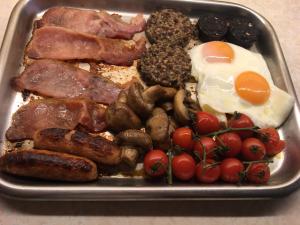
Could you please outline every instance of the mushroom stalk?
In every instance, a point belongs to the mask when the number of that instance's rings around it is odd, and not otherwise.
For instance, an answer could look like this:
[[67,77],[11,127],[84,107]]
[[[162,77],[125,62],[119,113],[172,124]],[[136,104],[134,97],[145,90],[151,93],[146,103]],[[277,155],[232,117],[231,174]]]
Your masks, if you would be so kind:
[[174,98],[174,116],[177,121],[182,125],[184,125],[188,124],[190,120],[188,112],[188,110],[184,104],[185,96],[185,91],[184,89],[180,89],[176,94]]
[[155,108],[153,111],[152,116],[147,120],[146,125],[146,130],[152,138],[154,145],[161,148],[166,149],[169,147],[170,141],[169,131],[170,127],[170,122],[168,117],[164,110],[161,108]]

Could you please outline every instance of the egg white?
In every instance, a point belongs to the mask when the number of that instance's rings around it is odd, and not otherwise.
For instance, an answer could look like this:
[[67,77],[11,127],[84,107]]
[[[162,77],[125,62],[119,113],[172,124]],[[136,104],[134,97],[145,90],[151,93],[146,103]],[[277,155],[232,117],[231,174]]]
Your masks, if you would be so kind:
[[[278,127],[283,123],[294,105],[294,100],[292,96],[275,86],[265,61],[261,55],[232,44],[228,43],[234,51],[234,60],[230,63],[208,63],[202,55],[202,49],[203,45],[199,45],[190,50],[189,55],[190,53],[192,64],[192,74],[198,82],[197,89],[197,95],[201,108],[206,111],[206,109],[215,110],[217,115],[228,113],[232,114],[235,111],[246,114],[253,120],[254,124],[260,127]],[[260,74],[266,79],[270,87],[270,97],[266,103],[259,105],[255,105],[248,102],[239,97],[235,90],[234,81],[239,74],[246,71],[252,71]]]

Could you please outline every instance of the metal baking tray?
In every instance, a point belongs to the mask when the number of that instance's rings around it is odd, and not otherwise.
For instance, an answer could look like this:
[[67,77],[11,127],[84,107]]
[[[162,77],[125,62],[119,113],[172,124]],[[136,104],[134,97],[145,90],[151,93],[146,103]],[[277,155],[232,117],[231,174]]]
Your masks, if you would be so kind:
[[196,19],[199,14],[204,11],[217,12],[226,15],[246,15],[252,18],[261,31],[260,37],[253,49],[259,52],[264,56],[275,83],[279,87],[295,97],[296,101],[293,109],[287,120],[280,129],[280,134],[287,142],[287,148],[285,152],[276,157],[275,162],[272,167],[272,178],[267,185],[261,186],[245,185],[241,186],[225,184],[203,185],[192,183],[176,183],[171,186],[161,183],[155,183],[136,178],[104,178],[92,183],[79,184],[39,181],[19,178],[0,173],[0,192],[12,197],[28,199],[51,200],[166,200],[183,199],[187,200],[208,199],[251,198],[269,198],[286,195],[297,189],[300,183],[300,122],[299,105],[287,66],[284,59],[277,37],[270,23],[259,14],[241,5],[223,2],[191,0],[94,0],[87,1],[82,0],[21,0],[14,8],[9,21],[0,53],[0,133],[1,143],[0,150],[4,146],[5,132],[9,126],[12,114],[17,108],[21,101],[21,95],[10,88],[10,79],[20,72],[23,59],[24,49],[31,34],[34,19],[39,16],[48,8],[61,5],[81,8],[98,9],[103,9],[126,16],[142,13],[146,16],[157,9],[170,8],[181,10],[192,19]]

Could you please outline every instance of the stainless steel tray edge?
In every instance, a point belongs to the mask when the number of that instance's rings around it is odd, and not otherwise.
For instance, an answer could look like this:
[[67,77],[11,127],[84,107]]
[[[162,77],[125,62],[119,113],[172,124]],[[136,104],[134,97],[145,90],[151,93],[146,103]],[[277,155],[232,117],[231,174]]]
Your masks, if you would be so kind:
[[[191,186],[187,185],[171,186],[141,186],[139,183],[135,186],[123,186],[118,183],[115,187],[111,186],[102,186],[98,184],[68,184],[48,185],[47,183],[40,185],[36,185],[36,183],[23,184],[19,182],[10,181],[4,174],[0,174],[0,185],[1,193],[10,197],[31,200],[111,200],[115,201],[120,200],[168,200],[181,199],[188,200],[211,199],[226,199],[233,198],[238,199],[245,198],[249,199],[258,198],[271,198],[286,195],[297,189],[300,185],[300,169],[298,173],[286,182],[271,186],[243,186],[239,187],[233,186],[221,186],[217,188],[213,188],[209,186]],[[269,41],[272,46],[274,51],[271,55],[275,55],[275,62],[279,65],[275,68],[280,68],[280,73],[285,76],[282,76],[284,88],[288,90],[290,94],[294,96],[296,100],[295,106],[292,113],[296,120],[296,129],[300,126],[299,104],[291,78],[276,34],[270,23],[262,16],[247,7],[237,4],[224,2],[187,0],[187,1],[172,0],[170,1],[161,1],[169,4],[186,3],[205,4],[218,7],[223,6],[236,7],[251,14],[263,23],[270,34]],[[1,87],[4,83],[8,83],[8,81],[3,82],[5,73],[7,74],[13,65],[7,65],[10,55],[10,49],[13,44],[12,40],[15,34],[17,23],[20,18],[20,14],[23,8],[29,3],[35,0],[20,0],[14,8],[9,20],[1,48],[0,57],[0,116],[5,113],[5,108],[9,108],[5,100],[6,96]],[[19,66],[23,58],[19,57],[13,66]],[[23,49],[18,49],[21,54],[23,54]],[[1,129],[0,133],[5,132]],[[77,6],[82,8],[82,5]]]

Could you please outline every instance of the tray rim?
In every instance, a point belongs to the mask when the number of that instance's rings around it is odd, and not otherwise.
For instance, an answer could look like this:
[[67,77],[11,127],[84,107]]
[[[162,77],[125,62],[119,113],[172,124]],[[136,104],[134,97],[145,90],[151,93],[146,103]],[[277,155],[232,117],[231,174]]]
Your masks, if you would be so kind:
[[[28,185],[24,186],[5,181],[0,177],[0,189],[3,196],[16,199],[29,200],[50,200],[55,201],[76,200],[105,201],[156,200],[180,200],[221,199],[250,199],[272,198],[287,195],[300,188],[300,173],[299,173],[287,182],[282,184],[271,186],[242,186],[237,190],[233,190],[232,186],[223,186],[219,189],[206,191],[205,186],[191,186],[137,187],[120,186],[114,187],[93,187],[87,186],[83,188],[74,186],[70,187],[63,186],[55,187],[38,187]],[[280,61],[280,67],[286,75],[283,78],[289,92],[295,99],[294,111],[299,111],[299,101],[282,51],[281,46],[276,33],[273,27],[269,21],[257,12],[241,4],[222,1],[208,0],[197,0],[197,4],[206,3],[210,3],[215,5],[236,7],[246,11],[254,16],[264,23],[271,31],[271,38],[277,49],[277,55]],[[6,27],[5,32],[0,50],[0,65],[4,65],[8,59],[7,53],[9,49],[9,45],[13,35],[13,25],[17,22],[18,16],[23,7],[33,0],[19,0],[14,7],[11,13]],[[202,189],[210,196],[216,193],[216,197],[192,197],[192,194]],[[196,2],[193,0],[169,0],[169,2]],[[3,75],[3,67],[0,67],[0,79]],[[145,191],[151,192],[152,195],[147,197]],[[226,191],[226,193],[220,194],[219,191]],[[111,198],[111,195],[116,195],[116,198]],[[83,195],[85,197],[77,197]]]

